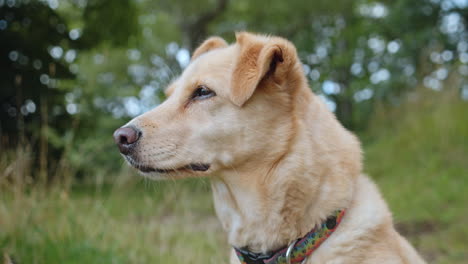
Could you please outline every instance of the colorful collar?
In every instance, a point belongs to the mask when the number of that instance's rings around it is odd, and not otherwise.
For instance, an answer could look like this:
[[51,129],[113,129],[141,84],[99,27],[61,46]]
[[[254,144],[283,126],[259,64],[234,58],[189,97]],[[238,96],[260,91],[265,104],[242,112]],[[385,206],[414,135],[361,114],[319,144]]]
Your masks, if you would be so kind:
[[271,253],[264,254],[254,253],[243,248],[241,249],[235,248],[236,253],[241,263],[242,264],[280,264],[299,263],[307,258],[314,251],[335,231],[342,219],[345,213],[345,210],[338,210],[318,227],[313,229],[303,237],[295,241],[288,246]]

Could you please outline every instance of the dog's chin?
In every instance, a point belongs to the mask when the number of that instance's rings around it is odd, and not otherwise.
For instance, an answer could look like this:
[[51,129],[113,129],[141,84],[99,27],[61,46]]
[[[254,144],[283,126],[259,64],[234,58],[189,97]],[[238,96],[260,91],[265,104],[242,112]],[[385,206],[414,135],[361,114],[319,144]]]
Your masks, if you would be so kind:
[[145,177],[156,180],[160,179],[171,178],[180,178],[193,177],[199,175],[206,175],[210,169],[211,165],[207,163],[191,163],[187,165],[181,167],[173,168],[158,168],[136,162],[131,158],[125,156],[126,161],[133,167],[138,170],[139,173]]

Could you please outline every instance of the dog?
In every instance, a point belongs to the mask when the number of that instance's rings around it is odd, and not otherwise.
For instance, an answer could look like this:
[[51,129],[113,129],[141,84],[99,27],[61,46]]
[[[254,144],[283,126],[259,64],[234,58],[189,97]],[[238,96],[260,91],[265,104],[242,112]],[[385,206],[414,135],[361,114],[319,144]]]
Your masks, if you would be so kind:
[[229,263],[263,263],[369,263],[425,263],[412,246],[394,228],[391,214],[374,183],[362,171],[361,147],[357,138],[342,126],[320,98],[310,91],[295,45],[284,38],[241,32],[236,34],[236,42],[230,45],[220,37],[207,38],[194,52],[189,65],[178,78],[169,85],[166,91],[168,98],[159,106],[135,118],[114,132],[114,138],[126,161],[150,179],[171,179],[210,176],[216,213],[233,248]]

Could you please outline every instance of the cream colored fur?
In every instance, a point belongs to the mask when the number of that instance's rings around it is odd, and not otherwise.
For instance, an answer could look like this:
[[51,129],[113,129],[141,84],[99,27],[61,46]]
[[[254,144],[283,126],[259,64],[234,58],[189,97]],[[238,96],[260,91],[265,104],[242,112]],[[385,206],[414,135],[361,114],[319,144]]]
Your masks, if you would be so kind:
[[[248,246],[251,251],[260,252],[275,250],[304,235],[338,209],[347,209],[346,214],[340,226],[308,259],[307,263],[424,263],[413,248],[394,229],[391,215],[376,186],[362,173],[360,144],[354,135],[344,129],[324,104],[309,88],[294,46],[282,38],[240,33],[236,35],[237,42],[230,46],[221,38],[210,38],[195,51],[192,61],[180,77],[171,84],[167,91],[169,98],[158,107],[132,120],[129,124],[141,130],[143,135],[130,158],[136,163],[159,169],[172,169],[181,168],[191,163],[204,163],[212,165],[207,172],[196,172],[186,169],[179,169],[170,173],[144,173],[148,178],[157,179],[210,176],[216,213],[228,235],[229,243],[237,247]],[[217,93],[214,97],[198,101],[190,100],[191,95],[202,84]],[[233,253],[231,263],[240,263]]]

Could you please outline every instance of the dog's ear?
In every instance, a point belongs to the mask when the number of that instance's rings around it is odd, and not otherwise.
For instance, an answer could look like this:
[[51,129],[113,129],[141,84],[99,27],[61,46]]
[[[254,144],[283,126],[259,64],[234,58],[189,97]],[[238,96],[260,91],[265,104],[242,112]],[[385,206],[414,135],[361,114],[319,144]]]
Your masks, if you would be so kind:
[[202,54],[214,49],[223,48],[228,46],[227,42],[223,39],[219,37],[211,37],[207,39],[194,51],[191,59],[192,61],[198,57]]
[[234,66],[231,86],[232,88],[231,95],[231,99],[236,105],[241,106],[252,96],[255,90],[262,80],[269,78],[281,86],[287,77],[287,74],[297,58],[295,47],[291,43],[284,39],[276,37],[270,37],[260,36],[244,32],[236,34],[236,39],[239,50],[239,55]]

